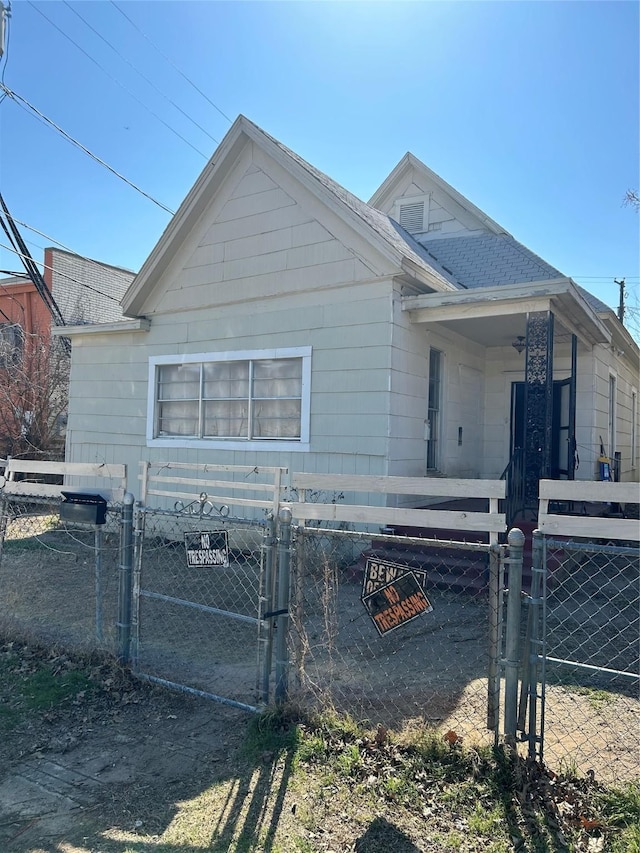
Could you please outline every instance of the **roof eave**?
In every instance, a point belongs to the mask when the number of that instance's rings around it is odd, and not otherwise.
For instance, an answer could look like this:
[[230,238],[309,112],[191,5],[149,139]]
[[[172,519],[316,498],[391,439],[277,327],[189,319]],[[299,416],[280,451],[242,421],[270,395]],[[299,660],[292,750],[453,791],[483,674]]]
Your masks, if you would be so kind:
[[54,337],[71,337],[83,335],[110,334],[116,333],[137,332],[137,331],[148,332],[152,322],[147,318],[141,317],[136,319],[99,324],[86,324],[52,327],[51,332]]
[[435,293],[403,298],[402,309],[410,313],[415,322],[444,322],[456,319],[468,319],[472,316],[489,318],[493,315],[522,313],[546,307],[558,315],[564,325],[572,329],[579,339],[588,346],[600,343],[608,344],[611,340],[611,333],[598,315],[582,296],[571,279],[562,278],[554,280],[505,285],[444,293]]
[[142,309],[144,302],[156,283],[165,267],[165,262],[183,241],[189,231],[204,211],[210,197],[210,188],[220,184],[244,147],[248,140],[246,133],[247,120],[240,115],[233,124],[171,219],[124,296],[121,303],[124,315],[136,318]]
[[406,274],[431,290],[441,293],[458,292],[454,285],[448,282],[440,276],[429,272],[426,268],[420,266],[410,259],[406,257],[402,257],[401,262],[402,269]]

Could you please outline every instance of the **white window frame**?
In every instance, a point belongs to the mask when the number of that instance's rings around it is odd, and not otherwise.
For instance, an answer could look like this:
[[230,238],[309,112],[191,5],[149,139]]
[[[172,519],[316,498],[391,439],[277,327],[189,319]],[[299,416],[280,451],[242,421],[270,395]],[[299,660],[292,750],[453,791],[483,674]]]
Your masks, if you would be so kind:
[[[444,436],[443,415],[445,356],[444,351],[436,347],[430,347],[428,363],[429,367],[427,387],[427,418],[425,422],[426,455],[425,464],[427,475],[437,472],[442,472],[443,464],[442,460]],[[437,399],[432,402],[436,403],[434,409],[430,405],[430,392],[432,380],[431,369],[431,353],[438,353]],[[432,434],[430,426],[432,418],[432,411],[435,424],[435,438]],[[433,466],[429,465],[429,461],[433,461]],[[432,454],[434,460],[429,460]]]
[[611,465],[613,466],[617,440],[617,410],[618,390],[617,375],[610,371],[608,385],[608,422],[607,426],[608,438],[608,455]]
[[638,440],[637,434],[638,426],[638,396],[636,387],[632,387],[631,392],[631,439],[630,443],[631,457],[631,467],[634,471],[637,466]]
[[[312,347],[293,347],[272,349],[161,355],[149,357],[146,440],[149,447],[171,447],[230,450],[307,452],[310,448],[311,357]],[[290,359],[302,358],[301,418],[299,439],[250,439],[240,440],[232,439],[196,438],[184,436],[155,437],[157,380],[158,367],[164,365],[182,365],[205,362],[240,361],[271,359]]]

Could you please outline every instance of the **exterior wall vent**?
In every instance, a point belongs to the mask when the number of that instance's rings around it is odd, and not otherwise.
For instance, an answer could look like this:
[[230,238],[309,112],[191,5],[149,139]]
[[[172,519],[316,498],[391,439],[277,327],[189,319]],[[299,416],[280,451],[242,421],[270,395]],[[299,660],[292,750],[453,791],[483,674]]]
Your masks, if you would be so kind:
[[399,223],[404,229],[410,233],[417,233],[424,230],[424,201],[414,203],[400,204],[399,211]]

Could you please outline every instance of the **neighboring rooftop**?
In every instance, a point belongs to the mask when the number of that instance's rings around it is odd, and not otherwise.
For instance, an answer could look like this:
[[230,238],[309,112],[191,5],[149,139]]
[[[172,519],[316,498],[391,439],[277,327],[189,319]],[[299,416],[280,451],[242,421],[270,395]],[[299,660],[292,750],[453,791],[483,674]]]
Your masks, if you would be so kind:
[[115,322],[123,318],[120,302],[136,274],[133,271],[96,261],[56,248],[48,248],[44,251],[52,258],[49,264],[50,269],[45,269],[45,278],[50,284],[51,291],[67,324]]

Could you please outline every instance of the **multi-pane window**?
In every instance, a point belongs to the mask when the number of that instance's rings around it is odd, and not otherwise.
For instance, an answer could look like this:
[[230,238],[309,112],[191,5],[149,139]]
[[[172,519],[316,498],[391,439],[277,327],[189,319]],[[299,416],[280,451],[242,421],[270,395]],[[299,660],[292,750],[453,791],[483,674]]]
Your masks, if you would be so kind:
[[167,358],[155,364],[154,439],[191,439],[209,441],[300,441],[304,439],[308,380],[308,355],[288,355],[285,350],[282,356],[266,357],[233,357],[229,354],[218,357],[196,359],[192,357],[179,363],[171,363]]
[[13,323],[0,323],[0,367],[6,368],[19,363],[22,357],[23,345],[23,332],[20,325]]
[[428,413],[427,422],[427,470],[433,470],[438,468],[440,448],[441,410],[442,357],[442,352],[431,348],[429,359]]

